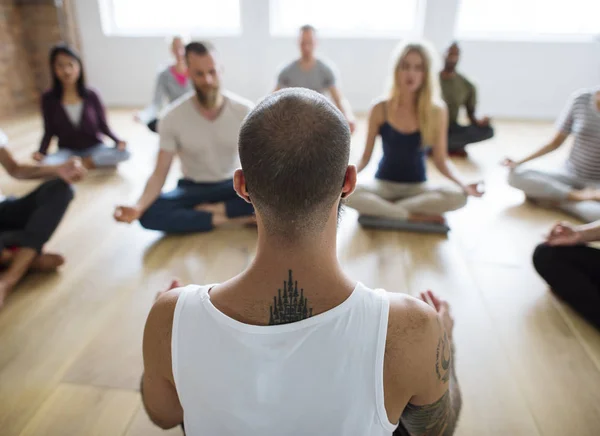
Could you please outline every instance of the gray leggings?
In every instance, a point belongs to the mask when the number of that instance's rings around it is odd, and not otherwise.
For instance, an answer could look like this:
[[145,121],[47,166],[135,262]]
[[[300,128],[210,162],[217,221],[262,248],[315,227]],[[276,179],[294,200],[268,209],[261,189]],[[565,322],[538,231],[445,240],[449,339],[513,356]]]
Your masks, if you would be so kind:
[[567,201],[567,197],[571,191],[587,188],[595,188],[600,189],[600,182],[591,182],[581,179],[565,170],[549,171],[543,171],[519,167],[509,173],[508,181],[509,185],[524,192],[526,197],[536,200],[558,201],[557,208],[562,211],[580,219],[586,222],[592,222],[600,219],[600,202],[593,201],[575,202]]

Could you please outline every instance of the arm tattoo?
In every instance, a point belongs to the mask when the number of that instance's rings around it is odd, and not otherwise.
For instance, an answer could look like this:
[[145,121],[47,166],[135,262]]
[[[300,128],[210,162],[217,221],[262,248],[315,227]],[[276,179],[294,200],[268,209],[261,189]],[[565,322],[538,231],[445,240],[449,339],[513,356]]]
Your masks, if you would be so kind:
[[436,352],[436,365],[435,369],[439,380],[445,383],[449,381],[450,377],[451,367],[451,362],[452,358],[451,347],[448,338],[447,334],[444,330],[443,336],[439,339]]
[[[439,400],[432,404],[419,406],[408,404],[402,414],[401,423],[408,434],[415,436],[450,436],[454,434],[462,404],[461,396],[454,368],[454,348],[442,326],[443,333],[438,342],[436,354],[436,372],[438,379],[444,383],[449,383],[448,390]],[[404,435],[400,431],[398,435]]]
[[404,426],[410,435],[421,436],[431,436],[452,435],[454,431],[456,420],[453,416],[453,412],[450,397],[450,393],[448,390],[439,400],[432,404],[420,406],[416,406],[409,403],[403,412],[401,420]]
[[312,316],[313,309],[308,307],[307,300],[303,294],[303,287],[298,292],[298,282],[292,280],[292,270],[289,270],[288,282],[284,281],[283,291],[279,288],[277,296],[273,297],[273,305],[270,306],[270,314],[269,325],[276,325],[296,322]]

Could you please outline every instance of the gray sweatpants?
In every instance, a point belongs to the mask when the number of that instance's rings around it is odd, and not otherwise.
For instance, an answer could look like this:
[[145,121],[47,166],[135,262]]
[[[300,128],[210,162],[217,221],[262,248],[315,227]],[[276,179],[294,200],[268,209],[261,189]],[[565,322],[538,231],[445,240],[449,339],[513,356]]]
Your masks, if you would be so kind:
[[463,192],[449,188],[442,188],[431,186],[427,183],[397,183],[375,179],[367,183],[359,184],[354,193],[346,200],[346,205],[356,210],[362,215],[382,217],[396,219],[407,219],[411,213],[430,215],[441,215],[447,212],[462,208],[467,203],[467,196]]
[[600,182],[594,182],[586,181],[572,174],[565,169],[561,169],[554,171],[543,171],[534,169],[522,168],[517,168],[509,173],[508,181],[509,185],[524,192],[527,197],[535,200],[558,201],[557,208],[565,212],[586,222],[591,222],[600,219],[600,202],[593,201],[575,202],[567,201],[568,194],[574,190],[580,190],[586,188],[595,188],[600,189]]

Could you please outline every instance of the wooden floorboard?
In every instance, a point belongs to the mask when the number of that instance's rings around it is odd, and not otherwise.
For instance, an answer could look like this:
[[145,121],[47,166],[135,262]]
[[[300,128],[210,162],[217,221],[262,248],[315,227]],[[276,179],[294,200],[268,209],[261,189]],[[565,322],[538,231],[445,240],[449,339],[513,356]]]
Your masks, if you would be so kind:
[[[561,213],[539,209],[525,203],[522,194],[506,186],[506,170],[497,165],[506,154],[518,158],[543,143],[553,132],[551,123],[497,122],[494,140],[470,148],[470,159],[455,161],[461,172],[471,180],[485,180],[487,197],[469,200],[467,207],[448,216],[453,231],[447,236],[364,230],[356,223],[356,212],[346,209],[338,233],[338,254],[345,269],[353,278],[373,287],[415,295],[429,288],[450,300],[456,320],[457,366],[465,404],[457,434],[468,435],[598,435],[600,417],[600,334],[549,293],[531,266],[531,252],[554,221],[569,218]],[[78,186],[76,198],[47,248],[63,253],[69,260],[59,273],[28,277],[0,314],[0,435],[125,435],[130,436],[181,435],[179,428],[166,433],[151,424],[141,406],[138,390],[141,370],[141,339],[145,318],[157,292],[175,276],[184,282],[211,283],[223,281],[241,271],[254,257],[257,236],[252,229],[219,230],[209,234],[165,237],[135,226],[118,225],[111,219],[114,205],[134,200],[140,193],[157,151],[157,137],[131,121],[132,111],[118,110],[109,113],[115,130],[127,140],[134,157],[117,170],[94,173]],[[41,136],[41,121],[31,114],[1,126],[11,138],[10,149],[19,159],[28,160]],[[36,186],[35,182],[17,182],[0,172],[0,185],[6,193],[22,194]],[[362,119],[353,138],[352,161],[358,161],[364,144],[366,124]],[[377,148],[372,163],[361,177],[372,177],[380,152]],[[544,160],[550,165],[564,159],[566,149]],[[166,183],[171,187],[178,178],[178,164]],[[438,182],[441,178],[430,168],[431,179]]]

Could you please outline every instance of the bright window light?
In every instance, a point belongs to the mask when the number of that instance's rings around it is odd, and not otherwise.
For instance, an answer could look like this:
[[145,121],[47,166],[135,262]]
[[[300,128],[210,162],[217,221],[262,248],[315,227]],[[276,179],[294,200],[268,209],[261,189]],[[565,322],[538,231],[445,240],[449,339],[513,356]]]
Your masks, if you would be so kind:
[[558,37],[567,39],[573,37],[592,37],[600,34],[600,0],[460,0],[457,24],[457,37],[476,37],[505,39]]
[[270,0],[270,30],[272,35],[279,36],[286,36],[295,35],[302,25],[309,24],[315,27],[321,35],[337,37],[397,37],[406,35],[415,31],[418,21],[419,0]]
[[161,35],[168,35],[176,33],[190,33],[213,36],[239,35],[241,31],[240,6],[239,0],[104,0],[104,8],[105,30],[112,34],[138,36]]

